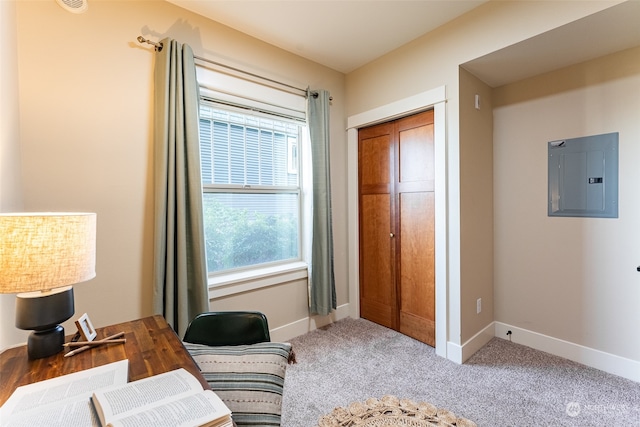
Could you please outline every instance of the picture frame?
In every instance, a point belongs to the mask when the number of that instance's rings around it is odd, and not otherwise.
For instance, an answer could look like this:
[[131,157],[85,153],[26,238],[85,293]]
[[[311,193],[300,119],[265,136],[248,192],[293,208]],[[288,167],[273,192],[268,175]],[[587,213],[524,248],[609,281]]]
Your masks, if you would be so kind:
[[87,313],[82,314],[75,322],[79,332],[82,337],[84,341],[93,341],[97,335],[97,333],[90,320]]

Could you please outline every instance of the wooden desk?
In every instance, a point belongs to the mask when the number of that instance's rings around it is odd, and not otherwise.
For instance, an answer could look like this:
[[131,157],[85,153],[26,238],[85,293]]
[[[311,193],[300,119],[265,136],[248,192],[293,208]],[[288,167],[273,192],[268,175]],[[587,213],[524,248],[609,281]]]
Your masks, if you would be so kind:
[[26,346],[8,349],[0,354],[0,406],[6,401],[17,387],[125,359],[129,359],[129,382],[183,367],[197,377],[205,389],[211,389],[181,341],[162,316],[154,316],[141,319],[96,329],[97,335],[96,340],[121,332],[125,332],[126,343],[101,345],[69,357],[63,357],[68,349],[47,358],[28,360]]

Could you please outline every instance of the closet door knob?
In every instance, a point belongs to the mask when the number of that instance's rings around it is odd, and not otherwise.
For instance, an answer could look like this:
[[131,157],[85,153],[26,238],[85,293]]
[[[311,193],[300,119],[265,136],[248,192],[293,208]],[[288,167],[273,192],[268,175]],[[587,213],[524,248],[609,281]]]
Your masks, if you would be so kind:
[[394,237],[394,233],[390,233],[390,237],[393,238]]

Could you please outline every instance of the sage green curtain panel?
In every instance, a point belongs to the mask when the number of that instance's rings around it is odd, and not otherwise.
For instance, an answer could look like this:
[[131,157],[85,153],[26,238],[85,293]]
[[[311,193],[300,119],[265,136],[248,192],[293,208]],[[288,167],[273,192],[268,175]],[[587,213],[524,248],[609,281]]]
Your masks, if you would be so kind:
[[199,92],[192,49],[171,39],[163,39],[163,49],[156,54],[154,74],[155,96],[154,129],[154,185],[155,207],[154,240],[154,312],[163,315],[179,336],[183,336],[191,319],[201,312],[209,311],[206,260],[205,254],[199,143]]
[[331,203],[330,161],[329,93],[324,90],[308,92],[308,122],[310,138],[312,166],[313,196],[311,262],[309,276],[310,310],[311,314],[327,315],[337,307],[334,275],[333,254],[333,241]]

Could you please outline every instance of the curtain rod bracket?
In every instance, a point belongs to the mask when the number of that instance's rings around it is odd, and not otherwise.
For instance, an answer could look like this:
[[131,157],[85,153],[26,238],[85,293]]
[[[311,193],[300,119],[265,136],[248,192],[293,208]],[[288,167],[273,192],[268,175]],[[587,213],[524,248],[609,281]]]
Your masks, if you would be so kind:
[[154,42],[145,38],[142,36],[138,36],[136,40],[140,43],[145,43],[153,45],[156,52],[160,52],[163,48],[163,44],[160,42]]

